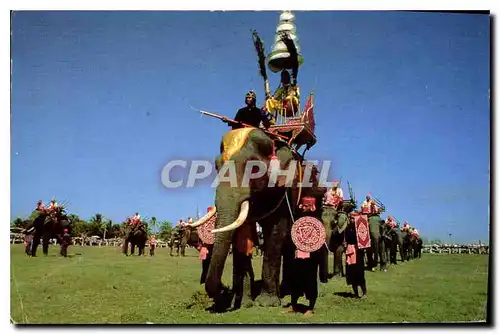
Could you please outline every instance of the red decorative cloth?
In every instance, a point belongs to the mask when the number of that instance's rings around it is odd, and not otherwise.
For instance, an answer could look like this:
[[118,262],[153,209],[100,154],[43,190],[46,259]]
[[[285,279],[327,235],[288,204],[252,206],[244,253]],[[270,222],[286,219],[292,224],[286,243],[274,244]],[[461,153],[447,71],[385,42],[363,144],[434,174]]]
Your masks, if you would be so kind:
[[348,246],[347,244],[346,255],[346,261],[348,265],[356,264],[356,250],[354,245],[350,244]]
[[367,216],[362,214],[363,215],[358,215],[354,216],[356,232],[357,240],[359,249],[362,249],[371,247],[371,242],[369,230],[369,226]]

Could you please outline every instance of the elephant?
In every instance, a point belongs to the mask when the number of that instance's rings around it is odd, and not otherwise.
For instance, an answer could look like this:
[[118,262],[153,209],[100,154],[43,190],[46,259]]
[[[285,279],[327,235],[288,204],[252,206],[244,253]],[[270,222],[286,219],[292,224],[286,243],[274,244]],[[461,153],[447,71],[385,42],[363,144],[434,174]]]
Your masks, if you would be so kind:
[[[313,168],[310,175],[313,185],[309,188],[299,188],[297,176],[301,174],[303,167],[303,158],[284,142],[272,140],[265,132],[259,129],[247,127],[230,131],[224,135],[220,147],[220,154],[216,159],[215,164],[219,175],[225,176],[233,171],[235,177],[229,181],[221,177],[215,191],[215,209],[217,213],[214,232],[214,248],[205,283],[206,294],[214,300],[217,306],[227,289],[222,286],[221,278],[230,247],[235,245],[238,228],[242,225],[258,222],[262,229],[263,243],[262,286],[260,295],[255,299],[255,303],[261,306],[281,306],[281,297],[290,292],[290,265],[294,257],[294,252],[290,234],[294,214],[300,193],[304,196],[314,196],[320,202],[326,190],[318,186],[316,178],[317,170]],[[251,179],[247,185],[242,185],[248,160],[265,165],[266,171]],[[277,186],[268,186],[271,172],[278,168],[282,171],[293,165],[298,167],[292,181],[281,175],[276,178]],[[215,213],[207,214],[191,226],[195,227],[207,222]],[[242,275],[233,275],[233,286],[240,285],[243,279]],[[233,260],[233,273],[243,273],[238,262]],[[283,275],[280,287],[279,281],[282,262],[283,262]],[[237,257],[237,252],[233,252],[233,257]]]
[[390,230],[390,234],[392,238],[392,240],[390,244],[389,255],[390,263],[396,265],[397,263],[397,253],[399,250],[401,261],[404,262],[403,243],[403,233],[399,227],[398,226]]
[[138,256],[144,255],[145,251],[145,246],[148,238],[147,233],[143,225],[138,225],[140,226],[127,227],[125,231],[125,236],[123,244],[123,248],[122,250],[124,254],[128,256],[128,244],[130,243],[131,256],[135,253],[135,247],[137,246],[139,251],[138,252]]
[[411,234],[407,231],[404,231],[403,234],[403,253],[404,261],[410,261],[412,257],[413,253],[413,238]]
[[[350,200],[345,200],[340,203],[336,209],[334,206],[323,205],[322,209],[322,219],[327,235],[327,244],[329,249],[333,254],[333,278],[339,278],[344,276],[343,263],[343,253],[345,252],[344,241],[344,233],[349,221],[349,214],[355,209],[356,205],[352,199]],[[320,280],[324,281],[325,274],[328,275],[328,251],[320,264]]]
[[49,241],[52,238],[56,238],[57,242],[61,245],[61,255],[67,254],[67,249],[69,242],[63,242],[64,229],[67,229],[69,235],[71,235],[72,223],[68,217],[63,207],[59,206],[50,214],[46,211],[34,211],[31,216],[33,221],[27,227],[26,231],[33,234],[33,240],[28,254],[33,257],[36,257],[37,248],[40,243],[41,237],[43,241],[42,247],[43,253],[46,257],[48,255]]
[[371,247],[367,250],[368,264],[368,268],[373,272],[380,262],[380,271],[387,271],[386,255],[385,246],[386,244],[384,240],[385,232],[384,222],[381,218],[379,213],[369,213],[368,216],[371,243]]
[[421,258],[423,245],[423,240],[417,235],[416,237],[415,235],[412,243],[414,252],[413,255],[414,259]]
[[196,230],[191,228],[190,226],[185,226],[181,227],[179,226],[175,228],[175,229],[168,243],[170,250],[170,256],[173,256],[173,249],[176,248],[177,252],[177,256],[179,256],[179,250],[183,258],[185,255],[185,250],[187,246],[191,246],[196,247],[199,243],[199,238]]
[[380,242],[381,248],[381,252],[383,252],[383,259],[380,260],[382,269],[387,269],[391,261],[391,250],[396,239],[393,240],[394,236],[393,231],[394,229],[387,224],[385,220],[381,220],[380,227],[381,240]]

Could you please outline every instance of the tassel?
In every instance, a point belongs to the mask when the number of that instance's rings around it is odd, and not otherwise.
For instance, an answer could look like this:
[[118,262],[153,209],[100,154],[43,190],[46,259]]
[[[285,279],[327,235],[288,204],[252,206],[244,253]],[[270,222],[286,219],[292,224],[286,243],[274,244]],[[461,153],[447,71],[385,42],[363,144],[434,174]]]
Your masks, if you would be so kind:
[[202,260],[206,260],[208,252],[208,249],[206,247],[202,247],[201,249],[199,258]]
[[275,146],[273,144],[273,152],[270,160],[269,169],[269,174],[271,175],[280,171],[280,162],[276,154],[275,150]]
[[305,252],[300,250],[296,250],[295,258],[300,259],[305,259],[310,258],[310,254],[309,252]]

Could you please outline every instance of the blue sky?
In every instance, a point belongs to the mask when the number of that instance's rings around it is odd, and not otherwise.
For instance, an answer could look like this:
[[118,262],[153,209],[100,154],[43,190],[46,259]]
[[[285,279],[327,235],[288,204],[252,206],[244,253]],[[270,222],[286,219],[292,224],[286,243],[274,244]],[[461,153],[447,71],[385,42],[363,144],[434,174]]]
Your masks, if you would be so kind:
[[[263,88],[249,29],[257,29],[269,53],[280,12],[15,12],[12,22],[11,212],[11,218],[29,215],[39,198],[48,202],[52,196],[72,202],[68,209],[86,219],[98,211],[118,223],[138,210],[143,215],[173,222],[194,214],[198,205],[202,211],[213,202],[213,190],[204,184],[191,189],[167,189],[161,184],[160,172],[170,159],[214,159],[227,126],[212,118],[200,116],[190,105],[232,117],[243,104],[245,92],[256,89],[260,105],[263,101]],[[314,88],[317,143],[308,154],[308,159],[332,160],[332,177],[336,179],[349,180],[353,186],[359,203],[368,191],[381,199],[391,214],[417,227],[423,236],[449,241],[450,230],[454,242],[488,241],[489,231],[489,186],[490,115],[489,104],[490,66],[490,18],[486,15],[396,12],[297,12],[295,14],[300,46],[305,60],[298,77],[304,102],[307,94]],[[274,89],[280,77],[268,71]]]

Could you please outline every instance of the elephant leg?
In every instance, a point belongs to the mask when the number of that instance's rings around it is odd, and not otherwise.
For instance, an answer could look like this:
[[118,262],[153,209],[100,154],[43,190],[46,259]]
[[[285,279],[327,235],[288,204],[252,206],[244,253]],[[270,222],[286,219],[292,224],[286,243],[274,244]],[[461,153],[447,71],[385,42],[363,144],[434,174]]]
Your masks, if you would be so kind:
[[404,262],[404,258],[403,247],[402,243],[398,243],[397,246],[399,249],[400,257],[402,262]]
[[32,257],[36,257],[36,253],[38,246],[40,243],[41,236],[39,233],[35,232],[32,243],[31,248],[30,254]]
[[386,255],[385,246],[385,242],[382,237],[379,242],[379,256],[380,266],[380,270],[386,271],[387,269]]
[[321,220],[325,229],[325,234],[326,238],[325,242],[328,247],[321,251],[323,254],[320,253],[319,260],[319,273],[320,281],[328,281],[329,269],[328,263],[329,259],[329,253],[328,249],[332,252],[334,252],[332,229],[332,224],[337,224],[337,211],[333,207],[325,206],[321,216]]
[[337,234],[339,233],[332,235],[332,240],[331,244],[333,255],[333,274],[334,278],[338,278],[342,276],[343,276],[343,271],[342,258],[344,250],[343,243],[343,234]]
[[132,242],[130,246],[131,251],[131,255],[135,255],[135,244]]
[[203,261],[202,259],[202,272],[200,280],[200,284],[204,284],[205,283],[212,256],[213,249],[213,245],[209,245],[208,247],[207,245],[208,253],[206,257]]
[[319,270],[319,278],[322,283],[327,283],[328,281],[328,265],[329,253],[328,248],[324,244],[321,249],[319,251],[319,264],[318,262]]
[[186,246],[187,245],[183,244],[181,246],[181,256],[184,257],[185,257],[185,254]]
[[344,275],[343,264],[342,260],[343,258],[343,254],[345,251],[344,247],[342,243],[339,243],[335,249],[334,258],[334,276],[337,276],[342,277],[346,275]]
[[123,243],[122,251],[123,253],[124,254],[128,256],[128,240],[125,239]]
[[251,293],[251,287],[253,286],[254,278],[253,270],[251,261],[251,257],[236,250],[233,253],[233,289],[235,296],[234,309],[239,309],[243,305],[244,307],[248,307],[252,306]]
[[380,240],[379,236],[375,235],[373,235],[371,239],[372,244],[368,253],[368,260],[369,262],[368,267],[372,270],[377,267],[379,260],[379,255],[380,249],[379,244],[380,246]]
[[379,240],[376,240],[374,243],[372,251],[372,262],[370,267],[373,269],[374,269],[378,266],[380,259],[379,255],[380,249],[380,244]]
[[384,243],[384,260],[386,268],[389,267],[390,263],[390,247],[389,240],[385,240]]
[[397,264],[396,257],[397,259],[397,244],[394,240],[390,245],[390,253],[389,255],[390,259],[390,263],[393,264]]
[[[265,238],[263,263],[262,268],[262,293],[256,300],[257,304],[261,306],[266,306],[277,307],[281,305],[278,288],[281,265],[281,258],[285,239],[289,238],[288,231],[288,217],[289,213],[285,212],[273,215],[268,219],[274,219],[279,221],[273,225],[262,223]],[[284,284],[289,284],[285,280]],[[272,220],[268,223],[272,224]]]
[[282,281],[280,285],[279,292],[279,297],[283,298],[286,296],[291,294],[291,282],[293,278],[293,273],[292,268],[295,254],[293,242],[292,242],[291,238],[286,240],[283,246],[283,250],[282,255],[283,262],[282,266],[283,268]]
[[45,232],[43,235],[43,241],[42,246],[43,254],[46,256],[48,256],[49,242],[50,238],[50,234],[49,232]]

